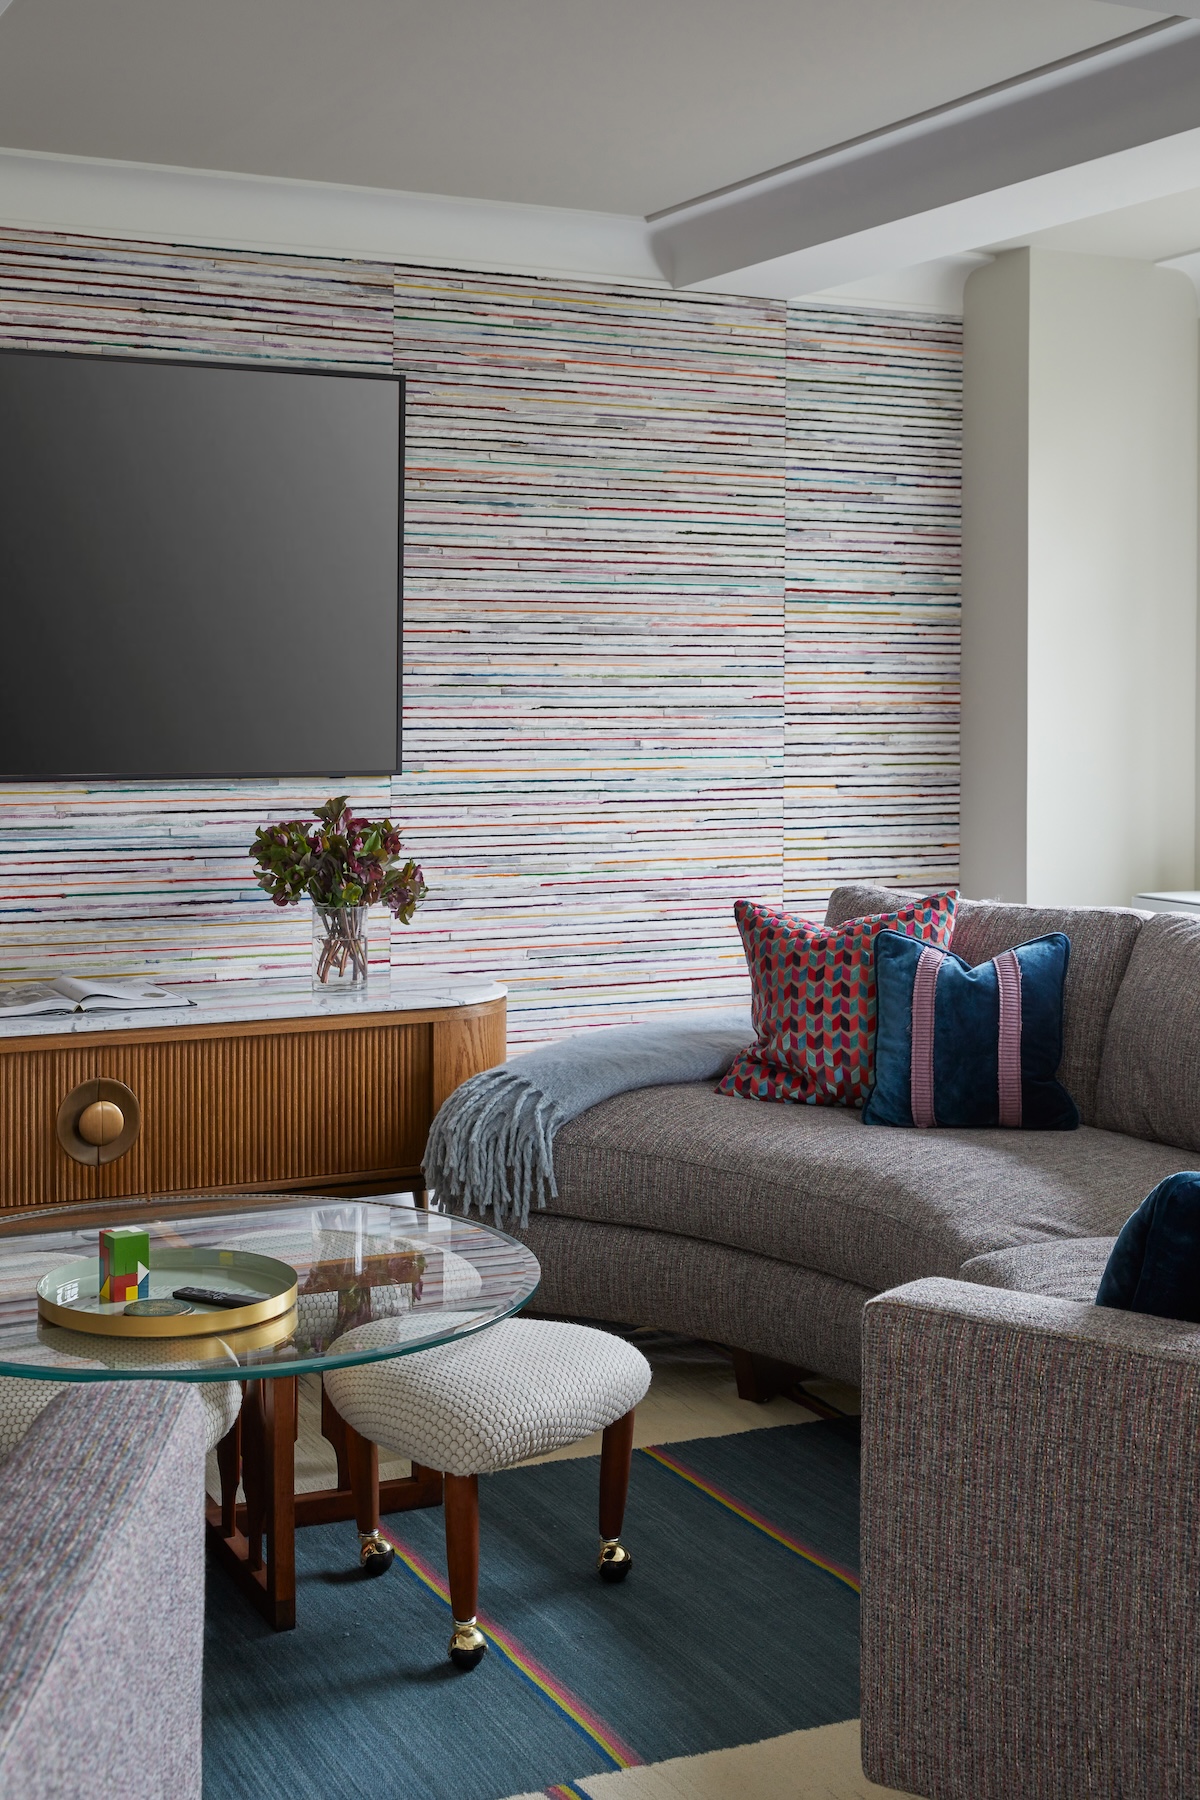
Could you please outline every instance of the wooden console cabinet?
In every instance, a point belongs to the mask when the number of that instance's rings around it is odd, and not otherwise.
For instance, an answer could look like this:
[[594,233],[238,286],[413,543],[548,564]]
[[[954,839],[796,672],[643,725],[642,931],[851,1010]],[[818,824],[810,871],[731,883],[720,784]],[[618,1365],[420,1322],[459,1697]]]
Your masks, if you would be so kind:
[[[409,996],[410,1004],[372,996],[343,1005],[312,1001],[294,989],[281,1005],[280,983],[191,989],[200,1002],[185,1012],[76,1016],[67,1021],[4,1020],[0,1026],[0,1213],[111,1198],[191,1193],[282,1190],[355,1193],[420,1190],[420,1165],[430,1121],[446,1096],[465,1078],[505,1060],[505,996],[498,987]],[[114,1161],[80,1162],[64,1148],[56,1128],[63,1102],[85,1083],[120,1083],[137,1098],[137,1136]]]

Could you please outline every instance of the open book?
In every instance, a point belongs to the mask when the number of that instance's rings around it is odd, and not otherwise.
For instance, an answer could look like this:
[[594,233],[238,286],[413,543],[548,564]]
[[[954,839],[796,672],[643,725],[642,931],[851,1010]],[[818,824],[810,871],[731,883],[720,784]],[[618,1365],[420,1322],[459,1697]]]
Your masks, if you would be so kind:
[[50,983],[27,983],[0,990],[0,1018],[17,1016],[103,1010],[122,1011],[190,1006],[195,1003],[185,996],[139,981],[102,980],[62,976]]

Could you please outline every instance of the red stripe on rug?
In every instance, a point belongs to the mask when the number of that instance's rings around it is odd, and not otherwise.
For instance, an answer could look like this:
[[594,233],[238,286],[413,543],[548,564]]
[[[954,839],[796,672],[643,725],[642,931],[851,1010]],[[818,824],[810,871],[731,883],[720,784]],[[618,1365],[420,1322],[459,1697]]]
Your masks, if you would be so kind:
[[859,1581],[855,1573],[821,1554],[766,1518],[743,1502],[689,1468],[673,1455],[660,1447],[646,1447],[639,1452],[655,1461],[798,1556],[842,1582],[856,1593],[860,1591]]
[[[583,1733],[619,1768],[642,1766],[642,1760],[607,1723],[533,1657],[514,1636],[480,1613],[476,1618],[479,1628],[500,1653],[560,1711],[570,1718]],[[450,1608],[450,1597],[447,1583],[429,1564],[385,1527],[382,1534],[411,1573]]]

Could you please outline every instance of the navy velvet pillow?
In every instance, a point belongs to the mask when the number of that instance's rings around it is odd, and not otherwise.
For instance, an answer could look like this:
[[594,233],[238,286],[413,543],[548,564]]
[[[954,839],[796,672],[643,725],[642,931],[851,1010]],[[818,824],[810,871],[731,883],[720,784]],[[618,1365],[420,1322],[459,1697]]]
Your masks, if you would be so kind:
[[864,1123],[899,1126],[1006,1127],[1033,1129],[1073,1129],[1079,1125],[1078,1108],[1054,1076],[1062,1055],[1062,997],[1070,950],[1069,940],[1063,933],[1050,933],[973,968],[955,954],[888,931],[876,938],[877,1018],[873,1086],[862,1115]]
[[1200,1324],[1200,1172],[1180,1172],[1164,1180],[1151,1192],[1121,1230],[1109,1258],[1096,1297],[1096,1305],[1146,1313]]

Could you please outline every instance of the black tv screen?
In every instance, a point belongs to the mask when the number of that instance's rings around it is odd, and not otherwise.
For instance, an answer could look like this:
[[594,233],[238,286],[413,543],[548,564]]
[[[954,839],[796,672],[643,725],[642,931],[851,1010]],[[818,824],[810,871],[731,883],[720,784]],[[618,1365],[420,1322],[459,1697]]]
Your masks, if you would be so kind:
[[403,390],[398,377],[33,352],[0,352],[0,779],[364,775],[399,770],[400,568]]

